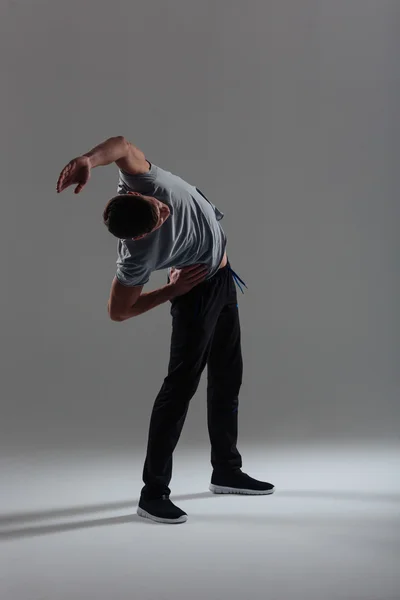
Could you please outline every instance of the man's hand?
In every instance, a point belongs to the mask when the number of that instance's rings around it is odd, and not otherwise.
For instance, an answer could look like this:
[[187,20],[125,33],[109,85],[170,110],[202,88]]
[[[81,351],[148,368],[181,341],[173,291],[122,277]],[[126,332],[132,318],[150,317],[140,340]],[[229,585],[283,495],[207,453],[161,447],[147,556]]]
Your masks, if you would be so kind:
[[72,160],[65,166],[60,175],[57,184],[57,192],[60,193],[70,186],[73,185],[78,184],[74,192],[76,194],[80,193],[89,180],[91,175],[91,169],[92,167],[90,158],[86,156],[82,156]]
[[170,284],[174,296],[180,296],[186,294],[194,287],[204,281],[209,271],[209,268],[203,265],[194,265],[180,269],[172,268],[170,274]]
[[71,185],[77,184],[75,194],[79,194],[90,178],[92,169],[101,166],[106,166],[115,162],[118,167],[130,174],[134,175],[148,172],[149,168],[149,164],[145,157],[144,153],[135,146],[129,142],[122,136],[117,136],[108,139],[97,146],[84,155],[72,160],[62,171],[57,184],[57,192],[59,193]]

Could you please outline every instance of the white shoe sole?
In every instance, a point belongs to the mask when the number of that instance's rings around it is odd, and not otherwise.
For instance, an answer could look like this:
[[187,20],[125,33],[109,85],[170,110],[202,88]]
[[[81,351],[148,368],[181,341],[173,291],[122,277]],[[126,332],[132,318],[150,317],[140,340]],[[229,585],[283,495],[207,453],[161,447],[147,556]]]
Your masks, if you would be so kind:
[[263,491],[246,489],[234,488],[224,486],[220,486],[212,484],[211,483],[209,488],[212,493],[217,494],[229,494],[252,495],[269,495],[274,493],[275,487],[270,490],[265,490]]
[[187,515],[183,515],[180,517],[176,519],[168,519],[157,517],[151,514],[139,507],[137,509],[137,513],[140,517],[148,519],[158,523],[175,524],[177,524],[182,523],[187,521]]

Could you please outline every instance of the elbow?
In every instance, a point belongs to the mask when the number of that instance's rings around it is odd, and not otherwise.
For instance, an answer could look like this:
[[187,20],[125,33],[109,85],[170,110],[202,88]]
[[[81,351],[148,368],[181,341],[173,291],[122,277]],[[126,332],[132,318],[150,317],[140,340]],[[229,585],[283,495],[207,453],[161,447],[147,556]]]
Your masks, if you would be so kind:
[[121,314],[114,310],[110,309],[110,307],[108,304],[108,314],[111,321],[116,322],[121,322],[125,320],[125,319]]
[[130,144],[126,137],[124,136],[116,136],[115,138],[120,144],[128,149]]
[[109,314],[111,321],[116,322],[122,322],[126,319],[125,318],[119,315],[113,314]]

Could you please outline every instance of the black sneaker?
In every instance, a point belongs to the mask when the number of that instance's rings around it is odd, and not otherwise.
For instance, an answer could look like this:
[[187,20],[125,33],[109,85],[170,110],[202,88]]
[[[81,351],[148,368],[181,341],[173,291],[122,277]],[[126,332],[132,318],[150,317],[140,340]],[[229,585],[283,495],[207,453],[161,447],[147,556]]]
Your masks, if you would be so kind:
[[216,494],[232,494],[255,495],[265,495],[274,493],[275,487],[270,483],[259,481],[238,470],[231,473],[223,474],[218,474],[214,472],[211,479],[210,491]]
[[167,523],[171,524],[182,523],[187,520],[187,514],[171,502],[168,496],[163,496],[160,498],[148,500],[140,498],[137,510],[137,514],[141,517],[149,519],[159,523]]

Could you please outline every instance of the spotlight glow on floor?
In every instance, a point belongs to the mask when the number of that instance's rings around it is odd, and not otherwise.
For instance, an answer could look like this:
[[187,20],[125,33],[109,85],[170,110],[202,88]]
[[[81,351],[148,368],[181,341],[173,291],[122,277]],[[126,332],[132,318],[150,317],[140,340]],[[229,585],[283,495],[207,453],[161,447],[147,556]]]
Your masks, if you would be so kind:
[[255,477],[275,483],[276,493],[271,496],[216,496],[207,491],[210,479],[209,449],[178,448],[175,456],[171,498],[189,514],[189,520],[181,525],[158,525],[136,517],[136,504],[140,490],[143,453],[125,452],[30,457],[3,460],[1,464],[2,490],[0,522],[2,598],[6,600],[111,600],[196,600],[206,598],[210,600],[292,600],[400,600],[399,554],[400,488],[399,470],[400,449],[391,447],[330,447],[321,445],[307,448],[241,447],[244,471]]

